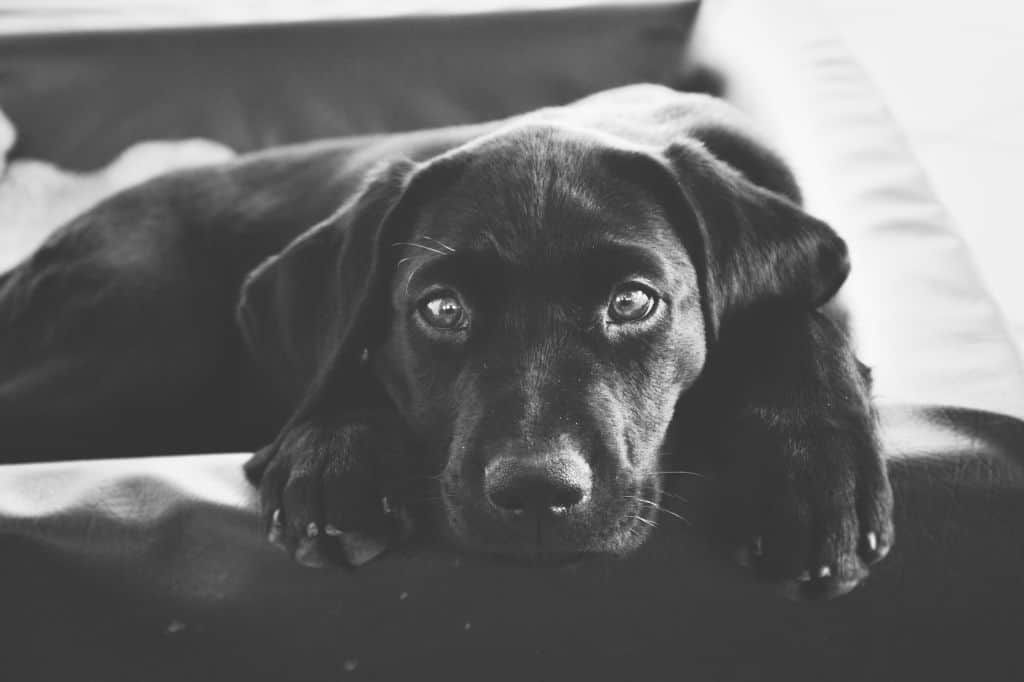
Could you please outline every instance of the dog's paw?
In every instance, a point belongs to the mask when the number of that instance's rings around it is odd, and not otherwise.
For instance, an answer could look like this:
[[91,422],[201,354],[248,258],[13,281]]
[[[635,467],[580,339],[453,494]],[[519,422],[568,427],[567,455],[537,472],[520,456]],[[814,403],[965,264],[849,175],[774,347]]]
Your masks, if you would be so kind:
[[256,453],[245,465],[246,474],[260,489],[262,527],[269,541],[288,552],[302,565],[316,567],[338,564],[354,567],[367,563],[407,536],[411,530],[409,518],[389,498],[388,476],[382,463],[398,461],[403,444],[398,430],[376,420],[357,418],[329,428],[303,422],[292,426],[276,443]]
[[871,423],[842,426],[824,416],[803,415],[791,420],[780,414],[762,415],[749,419],[734,433],[732,465],[724,478],[722,524],[738,561],[754,570],[760,577],[778,584],[782,593],[792,598],[829,598],[848,593],[868,575],[870,566],[885,557],[894,543],[892,491]]

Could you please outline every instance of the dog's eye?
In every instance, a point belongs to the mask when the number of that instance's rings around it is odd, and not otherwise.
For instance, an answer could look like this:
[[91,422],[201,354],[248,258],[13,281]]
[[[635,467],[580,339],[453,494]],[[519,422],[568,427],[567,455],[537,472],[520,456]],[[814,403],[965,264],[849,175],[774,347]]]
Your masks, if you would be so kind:
[[420,307],[420,314],[429,325],[436,328],[446,330],[458,330],[465,326],[466,318],[466,312],[459,298],[451,292],[443,292],[426,300]]
[[608,307],[608,315],[613,322],[620,323],[638,321],[648,317],[653,311],[657,302],[657,298],[647,287],[634,283],[630,283],[619,288],[613,295]]

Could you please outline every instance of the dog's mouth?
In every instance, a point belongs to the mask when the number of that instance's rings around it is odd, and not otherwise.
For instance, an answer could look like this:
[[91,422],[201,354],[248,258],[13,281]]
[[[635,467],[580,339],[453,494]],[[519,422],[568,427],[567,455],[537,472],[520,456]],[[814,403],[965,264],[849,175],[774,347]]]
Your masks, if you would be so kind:
[[481,510],[483,505],[462,495],[441,488],[440,495],[435,495],[429,509],[422,512],[429,516],[428,526],[434,539],[459,551],[467,551],[509,564],[538,567],[563,567],[581,564],[593,559],[611,557],[624,558],[643,545],[659,524],[659,514],[663,511],[660,487],[656,480],[649,480],[633,487],[630,494],[606,495],[600,504],[583,518],[538,523],[525,532],[520,528],[513,528]]

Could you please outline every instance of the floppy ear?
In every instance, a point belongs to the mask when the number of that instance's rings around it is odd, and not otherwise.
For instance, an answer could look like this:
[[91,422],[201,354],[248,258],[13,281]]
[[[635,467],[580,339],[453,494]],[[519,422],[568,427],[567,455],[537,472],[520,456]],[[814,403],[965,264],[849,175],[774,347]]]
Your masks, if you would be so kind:
[[411,161],[398,161],[372,175],[361,191],[331,216],[294,240],[288,247],[256,268],[248,277],[243,287],[237,315],[244,340],[256,364],[266,373],[289,406],[307,402],[316,387],[337,381],[340,401],[333,406],[344,409],[358,402],[358,396],[348,394],[357,390],[364,351],[384,329],[390,307],[388,302],[385,245],[396,241],[388,236],[397,229],[393,217],[416,167]]
[[690,217],[681,219],[690,224],[682,226],[684,243],[697,263],[704,288],[705,317],[710,338],[717,338],[729,321],[756,306],[775,304],[812,309],[824,303],[835,294],[848,275],[850,267],[845,243],[827,224],[809,215],[790,199],[754,184],[740,173],[711,154],[701,144],[673,144],[665,153],[675,181],[689,206]]

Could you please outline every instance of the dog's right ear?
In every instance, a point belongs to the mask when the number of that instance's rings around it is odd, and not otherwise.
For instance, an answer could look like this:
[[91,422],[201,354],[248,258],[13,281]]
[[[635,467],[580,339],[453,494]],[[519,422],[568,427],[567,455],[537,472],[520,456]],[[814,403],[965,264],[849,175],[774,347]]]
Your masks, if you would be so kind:
[[710,338],[717,338],[724,326],[753,308],[767,304],[779,304],[809,311],[827,302],[838,290],[849,274],[850,266],[846,244],[830,226],[808,214],[790,198],[759,186],[698,144],[680,142],[672,145],[664,153],[676,186],[689,206],[688,216],[680,219],[681,236],[698,264],[702,279],[706,321]]
[[242,290],[237,316],[245,343],[255,363],[269,377],[284,403],[295,406],[310,400],[314,387],[327,381],[327,373],[342,384],[337,409],[350,407],[342,403],[359,401],[358,375],[364,351],[382,331],[388,317],[388,254],[385,246],[399,239],[396,235],[404,227],[394,218],[418,165],[404,160],[390,164],[373,174],[360,191],[329,218],[305,232],[280,253],[268,259],[249,275]]

